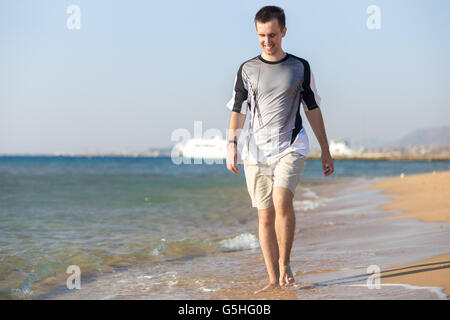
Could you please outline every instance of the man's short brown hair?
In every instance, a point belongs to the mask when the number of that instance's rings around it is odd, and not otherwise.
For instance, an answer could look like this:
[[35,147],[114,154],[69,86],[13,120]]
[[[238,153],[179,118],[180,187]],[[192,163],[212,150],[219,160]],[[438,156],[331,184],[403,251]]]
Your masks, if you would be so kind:
[[285,17],[284,10],[279,7],[275,6],[263,6],[257,13],[254,20],[256,26],[256,22],[265,23],[270,21],[273,19],[277,19],[279,25],[282,31],[285,27]]

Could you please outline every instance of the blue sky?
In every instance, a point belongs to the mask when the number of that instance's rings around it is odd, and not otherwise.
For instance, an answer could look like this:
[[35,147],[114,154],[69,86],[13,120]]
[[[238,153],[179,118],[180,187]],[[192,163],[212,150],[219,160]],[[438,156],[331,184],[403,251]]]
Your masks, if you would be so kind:
[[[168,1],[4,0],[0,5],[0,153],[52,153],[56,151],[79,152],[142,151],[149,147],[163,147],[173,144],[169,137],[176,128],[185,128],[193,134],[194,121],[203,120],[203,131],[215,127],[225,133],[231,112],[224,106],[231,96],[234,78],[240,63],[260,53],[253,22],[256,11],[265,4],[280,5],[286,11],[288,32],[282,43],[285,51],[307,59],[311,64],[322,100],[321,106],[329,139],[346,138],[352,141],[373,138],[384,140],[397,139],[415,129],[424,127],[450,125],[450,87],[449,83],[450,25],[448,21],[450,1],[368,1],[362,0],[330,1]],[[381,10],[381,30],[369,30],[366,25],[368,5],[378,5]],[[79,6],[81,13],[81,29],[69,30],[65,24],[70,15],[65,10],[72,4]],[[316,139],[302,113],[312,146],[317,145]]]

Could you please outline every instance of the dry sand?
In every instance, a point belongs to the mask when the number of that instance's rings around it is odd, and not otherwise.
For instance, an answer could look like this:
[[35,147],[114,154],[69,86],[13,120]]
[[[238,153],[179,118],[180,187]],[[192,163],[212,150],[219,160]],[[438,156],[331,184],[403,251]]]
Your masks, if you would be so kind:
[[[368,189],[381,189],[385,193],[393,195],[388,198],[396,201],[383,205],[379,209],[388,210],[401,211],[405,213],[395,217],[389,218],[389,220],[405,219],[418,219],[424,222],[450,222],[450,171],[444,172],[437,172],[399,177],[384,180],[374,184]],[[450,246],[449,253],[444,255],[382,271],[382,282],[397,283],[405,283],[420,286],[435,286],[445,288],[445,293],[450,297]],[[407,268],[402,270],[395,269]]]
[[379,208],[386,210],[403,211],[405,214],[388,219],[395,220],[404,218],[413,219],[418,219],[425,222],[450,222],[450,171],[413,175],[388,179],[379,182],[370,187],[370,189],[381,189],[388,194],[396,194],[388,198],[396,201],[382,206]]

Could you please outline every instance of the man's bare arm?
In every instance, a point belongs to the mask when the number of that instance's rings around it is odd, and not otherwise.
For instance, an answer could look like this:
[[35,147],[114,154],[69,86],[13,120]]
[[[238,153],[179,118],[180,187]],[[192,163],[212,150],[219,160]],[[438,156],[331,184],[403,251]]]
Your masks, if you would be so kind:
[[228,134],[228,140],[233,140],[238,141],[240,135],[245,122],[246,116],[246,114],[242,114],[237,112],[232,111],[231,114],[229,123]]
[[317,107],[316,109],[310,110],[306,112],[305,113],[318,141],[322,151],[328,151],[329,147],[327,138],[323,119],[320,107]]
[[[227,135],[227,141],[228,139],[227,148],[227,169],[236,174],[239,174],[239,169],[236,164],[237,160],[237,141],[238,141],[244,125],[246,117],[246,114],[242,114],[234,111],[231,113]],[[236,143],[230,143],[230,141],[236,141]]]
[[334,164],[329,150],[329,146],[327,137],[324,123],[320,107],[316,108],[305,112],[305,113],[321,148],[322,153],[321,155],[322,165],[325,176],[331,175],[334,171]]

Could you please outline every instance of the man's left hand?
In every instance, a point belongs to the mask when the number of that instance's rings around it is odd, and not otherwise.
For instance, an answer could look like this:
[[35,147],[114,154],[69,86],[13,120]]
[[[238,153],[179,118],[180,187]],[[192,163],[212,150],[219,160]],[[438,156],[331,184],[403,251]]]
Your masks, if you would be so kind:
[[334,165],[333,160],[329,151],[322,151],[321,157],[323,172],[324,170],[324,175],[327,176],[331,175],[334,171]]

